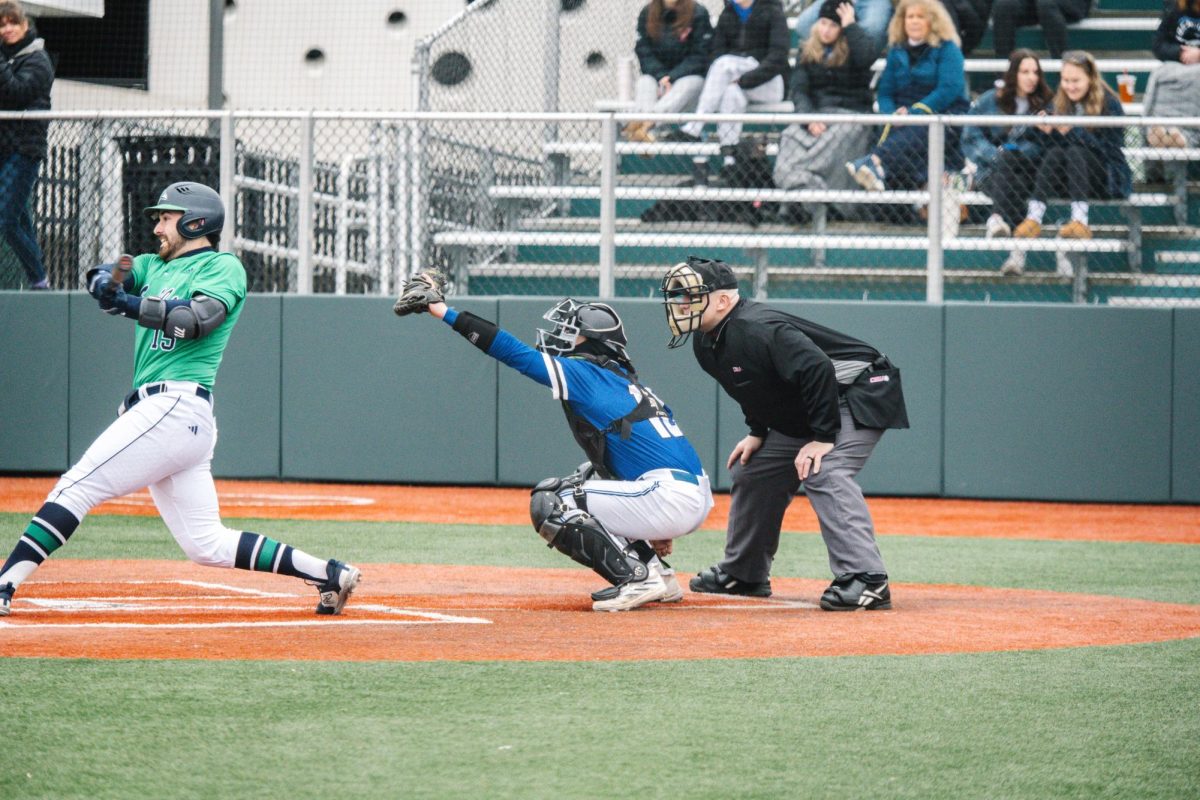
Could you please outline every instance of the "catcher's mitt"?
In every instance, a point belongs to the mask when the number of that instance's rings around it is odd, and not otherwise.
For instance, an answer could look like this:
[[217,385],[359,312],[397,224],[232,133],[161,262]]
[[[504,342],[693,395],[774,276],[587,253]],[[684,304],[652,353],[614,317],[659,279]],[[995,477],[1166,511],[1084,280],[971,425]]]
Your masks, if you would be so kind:
[[430,304],[443,301],[446,282],[445,276],[441,273],[434,270],[428,270],[415,275],[404,286],[401,294],[395,303],[393,309],[396,315],[405,316],[410,314],[427,312]]

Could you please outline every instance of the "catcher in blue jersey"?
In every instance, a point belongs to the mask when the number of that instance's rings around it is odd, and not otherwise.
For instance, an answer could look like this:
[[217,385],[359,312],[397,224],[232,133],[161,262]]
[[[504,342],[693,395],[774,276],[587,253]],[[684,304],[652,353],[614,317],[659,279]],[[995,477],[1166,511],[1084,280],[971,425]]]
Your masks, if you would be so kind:
[[561,402],[570,429],[589,460],[568,477],[543,479],[532,489],[531,516],[534,528],[550,546],[599,574],[613,585],[592,594],[594,611],[626,611],[656,602],[677,602],[684,597],[673,570],[662,558],[670,553],[672,540],[696,530],[713,506],[710,484],[697,454],[673,419],[671,411],[651,390],[640,383],[626,350],[627,341],[619,315],[608,305],[563,299],[544,315],[554,329],[539,329],[536,349],[527,345],[489,321],[444,304],[444,278],[426,271],[407,283],[393,310],[400,316],[426,311],[445,322],[483,352],[551,389],[552,397]]

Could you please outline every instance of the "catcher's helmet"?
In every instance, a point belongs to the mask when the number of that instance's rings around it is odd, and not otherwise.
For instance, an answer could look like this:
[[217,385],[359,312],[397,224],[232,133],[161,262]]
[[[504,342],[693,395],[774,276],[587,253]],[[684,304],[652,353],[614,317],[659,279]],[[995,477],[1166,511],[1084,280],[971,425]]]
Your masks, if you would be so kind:
[[544,319],[556,324],[553,330],[538,329],[537,349],[549,353],[570,353],[576,349],[576,339],[580,335],[597,344],[600,351],[624,361],[629,361],[625,349],[627,340],[620,317],[609,305],[602,303],[580,303],[570,298],[565,298],[544,314]]
[[663,278],[660,288],[672,337],[668,344],[668,348],[675,348],[683,344],[699,326],[700,320],[709,303],[711,292],[723,289],[736,289],[738,285],[736,276],[726,263],[721,261],[689,256],[687,260],[676,265]]
[[164,211],[174,211],[183,212],[177,224],[178,233],[185,239],[193,239],[220,233],[224,225],[225,211],[220,195],[210,187],[199,183],[183,181],[170,184],[160,195],[157,203],[144,209],[144,213],[155,219],[158,213]]

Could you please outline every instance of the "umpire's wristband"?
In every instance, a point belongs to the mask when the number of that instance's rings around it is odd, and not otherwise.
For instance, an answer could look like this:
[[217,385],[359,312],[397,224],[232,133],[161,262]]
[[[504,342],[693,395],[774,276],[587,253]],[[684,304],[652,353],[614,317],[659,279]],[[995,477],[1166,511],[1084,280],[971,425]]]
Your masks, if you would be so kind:
[[496,324],[468,312],[458,310],[452,325],[453,329],[485,353],[489,351],[490,347],[497,335],[499,328]]

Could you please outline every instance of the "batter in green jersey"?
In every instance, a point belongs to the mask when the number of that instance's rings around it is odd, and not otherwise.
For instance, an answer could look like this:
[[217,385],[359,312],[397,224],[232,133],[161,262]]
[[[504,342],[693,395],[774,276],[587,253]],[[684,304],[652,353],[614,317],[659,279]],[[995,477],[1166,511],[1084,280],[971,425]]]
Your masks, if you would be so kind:
[[133,386],[137,386],[162,380],[179,380],[195,382],[211,390],[227,343],[242,309],[246,293],[246,277],[241,262],[233,255],[202,248],[165,262],[159,255],[142,255],[134,260],[132,292],[141,296],[160,298],[165,301],[187,300],[198,294],[217,300],[226,308],[226,319],[211,332],[202,338],[173,338],[170,330],[150,329],[140,326],[136,329]]
[[159,252],[138,256],[124,281],[115,280],[110,263],[87,272],[89,291],[105,312],[137,321],[133,389],[120,406],[118,417],[59,480],[0,570],[0,616],[11,614],[15,590],[56,550],[65,544],[93,506],[147,487],[173,536],[189,558],[200,565],[280,573],[302,579],[318,588],[317,614],[338,615],[362,577],[358,569],[335,559],[323,560],[256,532],[232,530],[222,525],[211,465],[217,434],[212,402],[217,370],[246,298],[246,275],[238,257],[215,251],[226,214],[219,194],[203,184],[184,182],[170,185],[147,211],[154,221]]

